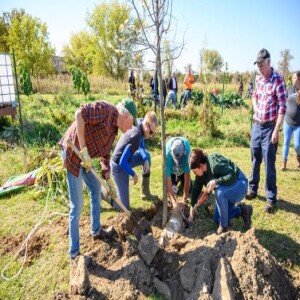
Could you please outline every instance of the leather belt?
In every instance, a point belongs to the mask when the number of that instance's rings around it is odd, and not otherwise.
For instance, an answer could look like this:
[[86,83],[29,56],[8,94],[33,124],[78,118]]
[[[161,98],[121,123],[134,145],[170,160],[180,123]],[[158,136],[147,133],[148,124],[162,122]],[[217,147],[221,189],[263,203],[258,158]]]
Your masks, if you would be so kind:
[[276,124],[276,120],[275,120],[264,122],[256,120],[253,120],[254,123],[260,126],[271,126]]

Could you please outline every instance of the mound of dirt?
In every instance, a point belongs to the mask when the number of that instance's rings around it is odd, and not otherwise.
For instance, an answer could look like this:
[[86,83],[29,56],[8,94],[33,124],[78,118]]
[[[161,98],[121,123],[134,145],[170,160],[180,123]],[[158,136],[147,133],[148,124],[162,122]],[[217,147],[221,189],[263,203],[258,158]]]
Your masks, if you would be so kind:
[[[129,235],[135,225],[123,214],[118,214],[117,216],[109,220],[107,225],[114,225],[118,235],[114,240],[91,242],[91,238],[84,239],[84,244],[86,266],[90,287],[84,295],[64,294],[59,291],[53,299],[144,299],[157,290],[166,299],[215,299],[222,295],[226,298],[237,299],[297,299],[297,290],[287,272],[266,249],[261,246],[255,235],[256,230],[252,229],[245,233],[231,231],[221,235],[212,234],[202,239],[193,239],[193,233],[190,228],[188,234],[176,234],[165,249],[160,249],[151,263],[148,267],[139,254],[138,242]],[[158,206],[150,212],[139,211],[135,213],[140,217],[147,215],[151,220],[154,236],[157,240],[163,230],[157,226],[161,221],[161,207]],[[88,232],[90,225],[86,222],[85,227],[80,229]]]
[[[70,294],[58,290],[53,299],[59,300],[68,299],[144,299],[157,291],[166,299],[219,299],[221,294],[225,299],[300,299],[299,293],[287,271],[266,249],[261,246],[256,237],[254,227],[245,233],[234,231],[227,232],[221,235],[211,234],[202,239],[196,238],[193,226],[181,234],[177,234],[164,249],[159,249],[151,263],[147,265],[140,254],[138,244],[131,233],[135,226],[124,213],[120,213],[106,221],[104,227],[114,225],[117,235],[111,240],[101,240],[93,241],[90,235],[90,222],[88,218],[82,217],[80,225],[81,245],[85,257],[80,257],[70,264],[70,284],[79,283],[75,289],[70,288]],[[40,256],[43,250],[47,249],[50,237],[49,228],[40,228],[29,243],[27,263]],[[158,203],[146,211],[138,210],[133,213],[138,220],[145,216],[151,222],[154,238],[158,241],[163,231],[161,227],[162,211],[162,205]],[[24,236],[8,236],[0,242],[0,254],[4,254],[19,247]],[[67,229],[68,223],[66,218],[61,218],[53,225],[67,244]]]

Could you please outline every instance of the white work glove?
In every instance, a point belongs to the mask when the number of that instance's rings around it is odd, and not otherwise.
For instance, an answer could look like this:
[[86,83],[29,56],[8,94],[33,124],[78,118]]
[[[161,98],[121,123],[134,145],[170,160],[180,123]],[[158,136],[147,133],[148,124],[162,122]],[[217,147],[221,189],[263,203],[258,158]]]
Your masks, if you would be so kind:
[[115,184],[113,180],[114,179],[109,178],[106,182],[108,186],[109,192],[108,190],[108,194],[109,194],[111,198],[116,199],[117,195]]
[[143,168],[143,174],[148,174],[150,170],[150,167],[149,162],[147,159],[144,163]]
[[86,172],[89,172],[91,170],[92,166],[92,160],[88,153],[87,147],[85,147],[80,151],[82,160],[81,165],[85,168]]

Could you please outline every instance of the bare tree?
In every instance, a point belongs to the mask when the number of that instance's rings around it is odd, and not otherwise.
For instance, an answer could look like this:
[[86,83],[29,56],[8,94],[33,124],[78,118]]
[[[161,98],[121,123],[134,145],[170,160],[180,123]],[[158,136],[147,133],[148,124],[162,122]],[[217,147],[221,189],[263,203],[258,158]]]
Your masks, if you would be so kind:
[[[150,49],[156,57],[155,63],[159,82],[160,103],[161,123],[161,140],[163,159],[162,165],[163,177],[163,218],[162,222],[164,227],[167,221],[167,200],[166,177],[166,162],[165,137],[164,103],[163,99],[162,76],[162,64],[170,58],[173,60],[179,57],[183,48],[184,42],[180,44],[171,46],[168,48],[169,56],[164,56],[162,41],[171,30],[171,22],[173,19],[172,14],[173,0],[154,0],[150,1],[144,0],[128,0],[136,13],[141,26],[142,35],[142,39],[138,41],[141,50],[145,50]],[[163,57],[167,59],[164,62]]]
[[287,79],[290,71],[289,70],[290,65],[290,61],[294,59],[290,52],[290,49],[285,49],[280,52],[281,59],[278,63],[278,70],[282,75],[285,79]]

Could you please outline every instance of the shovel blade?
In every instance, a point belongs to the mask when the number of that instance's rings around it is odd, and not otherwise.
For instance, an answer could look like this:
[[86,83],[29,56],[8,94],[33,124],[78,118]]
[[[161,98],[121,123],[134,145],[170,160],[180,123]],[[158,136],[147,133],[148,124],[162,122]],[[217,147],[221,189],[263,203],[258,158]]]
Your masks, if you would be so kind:
[[150,225],[147,220],[146,220],[144,216],[138,223],[135,228],[134,227],[133,233],[137,240],[139,241],[141,240],[144,235],[145,237],[148,233],[152,233],[152,230]]

